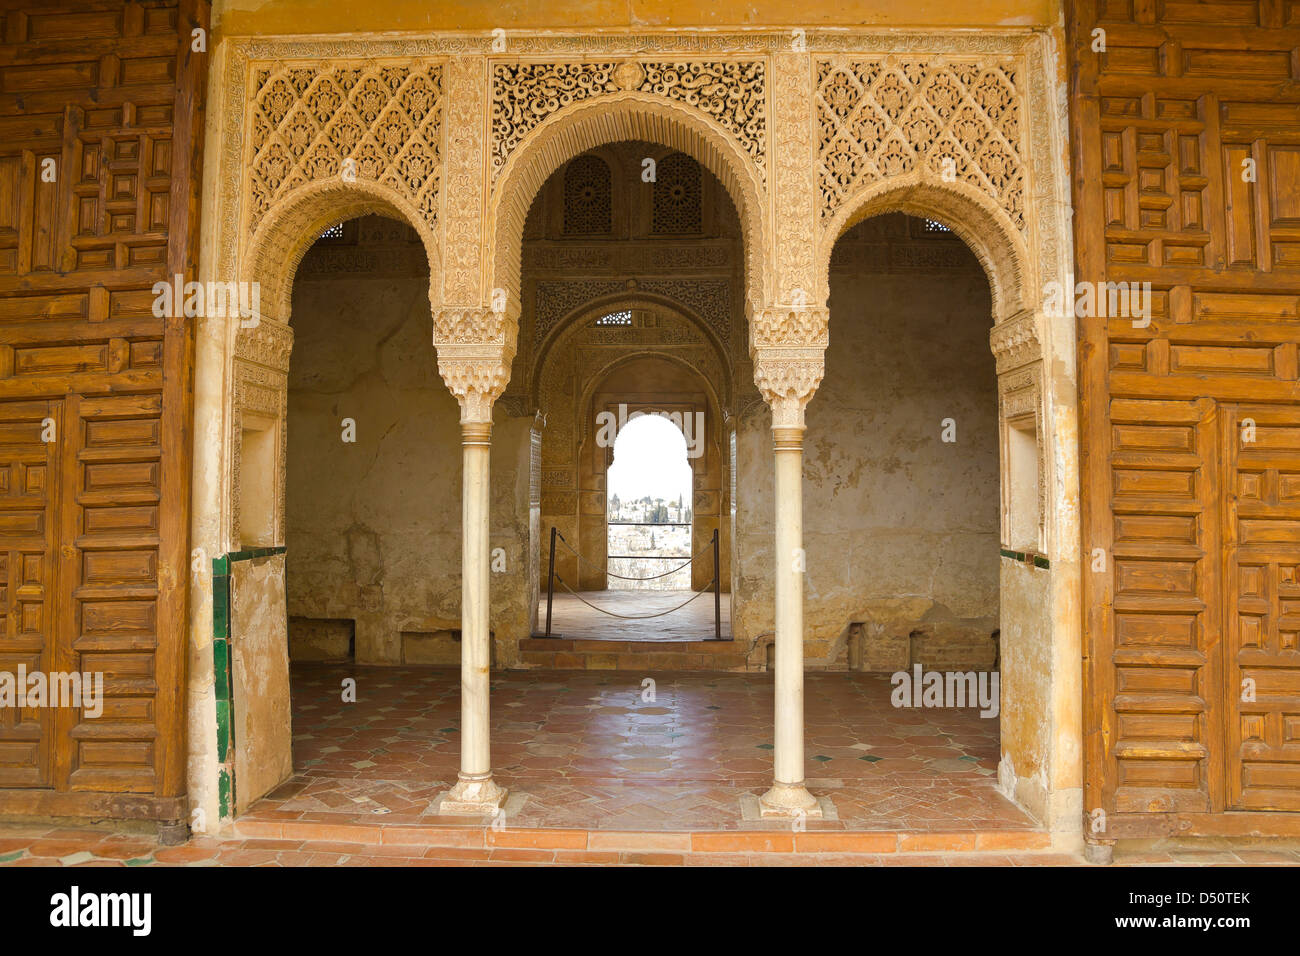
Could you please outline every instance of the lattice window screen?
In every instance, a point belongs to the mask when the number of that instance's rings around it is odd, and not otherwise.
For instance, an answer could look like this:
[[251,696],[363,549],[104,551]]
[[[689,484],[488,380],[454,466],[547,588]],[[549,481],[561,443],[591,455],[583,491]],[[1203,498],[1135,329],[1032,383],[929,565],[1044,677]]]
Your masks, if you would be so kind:
[[658,163],[653,193],[652,234],[675,235],[698,234],[702,231],[702,181],[701,168],[695,160],[681,153],[672,153]]
[[596,156],[585,155],[576,158],[567,167],[564,177],[564,233],[570,235],[602,235],[610,233],[612,228],[611,177],[608,165]]

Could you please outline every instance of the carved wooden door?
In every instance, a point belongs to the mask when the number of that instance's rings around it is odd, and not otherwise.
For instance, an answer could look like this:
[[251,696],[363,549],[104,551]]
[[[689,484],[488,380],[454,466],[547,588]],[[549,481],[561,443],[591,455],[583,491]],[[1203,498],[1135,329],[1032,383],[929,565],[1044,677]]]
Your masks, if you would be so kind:
[[57,432],[62,403],[49,401],[0,402],[0,671],[10,676],[0,698],[0,786],[41,787],[48,785],[52,769],[53,711],[47,707],[24,706],[27,674],[46,673],[52,668],[55,615],[52,580],[56,565],[57,486],[58,478],[57,443],[45,440]]
[[0,669],[102,675],[104,699],[32,712],[0,708],[0,813],[79,814],[175,819],[184,817],[184,696],[193,335],[189,319],[154,314],[154,283],[194,275],[197,249],[197,194],[204,80],[207,6],[204,0],[81,3],[52,0],[0,9]]
[[[1107,812],[1106,837],[1158,832],[1245,832],[1262,825],[1232,817],[1231,810],[1300,810],[1300,584],[1300,383],[1297,371],[1300,312],[1300,6],[1279,0],[1226,0],[1214,4],[1149,0],[1083,0],[1070,8],[1071,104],[1077,281],[1124,284],[1150,302],[1149,315],[1087,315],[1079,318],[1083,471],[1083,592],[1085,639],[1085,815]],[[1300,825],[1279,815],[1263,829],[1296,832]]]
[[1243,405],[1225,408],[1224,448],[1227,500],[1225,535],[1226,593],[1225,618],[1228,711],[1226,767],[1230,809],[1300,810],[1300,553],[1300,408]]

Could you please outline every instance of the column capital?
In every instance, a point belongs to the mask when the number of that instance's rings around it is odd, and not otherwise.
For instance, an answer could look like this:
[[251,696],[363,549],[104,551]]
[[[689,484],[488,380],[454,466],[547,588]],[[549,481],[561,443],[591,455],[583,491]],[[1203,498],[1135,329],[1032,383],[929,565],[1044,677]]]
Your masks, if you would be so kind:
[[829,340],[829,309],[825,307],[814,307],[804,304],[789,305],[771,305],[751,308],[749,318],[751,356],[761,349],[772,348],[826,348]]
[[1034,313],[1028,310],[1022,311],[994,325],[989,334],[990,347],[995,357],[997,371],[999,375],[1042,359],[1042,345],[1038,329],[1039,323]]
[[824,356],[822,348],[808,348],[761,348],[753,350],[753,360],[755,384],[772,411],[772,426],[774,430],[804,429],[804,409],[814,394],[824,374]]
[[518,323],[516,316],[507,308],[496,309],[482,306],[443,306],[433,308],[433,344],[437,347],[449,345],[498,345],[509,349],[512,358],[516,347]]
[[491,423],[493,405],[505,390],[509,380],[512,355],[503,348],[490,346],[440,345],[437,349],[437,363],[439,374],[460,404],[462,425],[470,423]]

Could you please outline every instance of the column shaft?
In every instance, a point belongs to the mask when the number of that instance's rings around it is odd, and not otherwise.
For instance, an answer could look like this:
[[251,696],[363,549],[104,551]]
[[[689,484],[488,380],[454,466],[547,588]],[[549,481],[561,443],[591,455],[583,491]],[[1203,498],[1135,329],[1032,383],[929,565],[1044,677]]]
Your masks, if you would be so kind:
[[775,690],[774,785],[760,801],[764,815],[820,816],[820,805],[806,789],[804,778],[803,627],[803,580],[805,560],[802,548],[802,427],[774,427],[775,483]]
[[467,424],[463,425],[463,496],[462,629],[461,774],[468,777],[478,777],[490,773],[489,705],[490,635],[489,606],[489,514],[490,424]]
[[802,458],[801,435],[793,428],[794,440],[777,438],[775,442],[776,554],[775,593],[775,779],[778,784],[801,785],[804,778],[803,701],[803,575],[796,564],[802,544]]
[[491,422],[462,422],[463,458],[461,700],[461,752],[459,780],[439,805],[441,814],[470,814],[493,813],[504,803],[506,792],[492,779],[490,759],[490,619],[489,478]]

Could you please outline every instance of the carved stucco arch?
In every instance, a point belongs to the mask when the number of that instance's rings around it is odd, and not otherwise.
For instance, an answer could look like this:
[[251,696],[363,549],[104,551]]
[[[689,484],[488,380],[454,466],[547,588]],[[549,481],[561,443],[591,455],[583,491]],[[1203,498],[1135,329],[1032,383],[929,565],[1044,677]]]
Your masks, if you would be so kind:
[[437,240],[431,227],[411,202],[385,184],[359,178],[350,182],[339,179],[321,180],[296,188],[274,204],[262,218],[249,243],[240,268],[240,279],[260,282],[263,315],[276,321],[289,322],[293,284],[299,266],[306,253],[327,227],[346,220],[373,214],[401,221],[415,228],[429,261],[431,309],[437,310],[439,304],[441,284]]
[[690,155],[713,174],[729,193],[740,219],[745,250],[747,300],[764,302],[768,276],[764,265],[769,243],[766,226],[766,196],[763,180],[753,161],[730,134],[700,111],[640,92],[619,92],[584,100],[556,112],[531,131],[511,154],[495,183],[490,206],[488,235],[492,236],[492,288],[507,291],[506,313],[519,315],[523,231],[529,208],[545,180],[566,161],[593,148],[625,140],[646,141]]
[[230,420],[229,548],[238,549],[243,543],[244,470],[241,439],[250,420],[259,422],[258,428],[279,430],[273,444],[278,448],[271,486],[261,493],[273,496],[274,543],[284,542],[287,450],[287,402],[289,363],[294,336],[290,324],[293,283],[302,260],[326,226],[373,213],[402,221],[416,229],[429,259],[431,306],[436,309],[440,272],[436,243],[429,227],[410,202],[383,184],[361,179],[353,182],[331,179],[306,184],[285,195],[267,211],[250,240],[237,273],[242,281],[260,283],[261,308],[254,324],[234,324],[232,374],[233,385]]
[[1034,273],[1026,246],[1005,212],[980,190],[961,182],[947,183],[920,171],[874,183],[856,193],[840,207],[825,228],[818,252],[818,274],[820,302],[829,294],[830,259],[836,242],[856,224],[878,215],[896,212],[937,221],[946,226],[965,243],[981,263],[990,285],[994,323],[999,324],[1024,312],[1034,300],[1030,287]]
[[1038,315],[1030,285],[1037,274],[1022,238],[1005,214],[985,194],[963,183],[946,183],[928,174],[915,173],[875,183],[852,196],[833,216],[823,234],[819,257],[819,281],[829,285],[830,258],[836,241],[855,225],[876,215],[896,212],[941,222],[957,235],[977,257],[989,282],[993,315],[990,343],[998,373],[1001,497],[1001,535],[1007,541],[1011,503],[1007,435],[1012,422],[1032,421],[1037,449],[1038,509],[1037,551],[1048,548],[1047,484],[1053,437],[1046,429],[1044,367]]
[[[611,312],[642,309],[666,309],[685,319],[703,338],[714,353],[725,378],[718,388],[710,382],[710,390],[719,408],[726,408],[732,394],[732,374],[726,345],[703,318],[685,304],[668,296],[638,290],[633,292],[618,292],[595,298],[573,310],[561,319],[538,346],[530,373],[529,400],[532,407],[541,408],[542,384],[550,357],[590,323]],[[665,351],[648,345],[638,355],[665,355]]]
[[[579,397],[577,406],[580,411],[588,406],[599,390],[620,367],[631,362],[647,358],[661,360],[683,368],[699,381],[713,410],[720,416],[723,407],[720,403],[721,399],[717,389],[704,372],[680,356],[648,347],[616,357],[592,372]],[[581,421],[581,426],[576,436],[579,447],[587,440],[595,424],[584,416]]]

